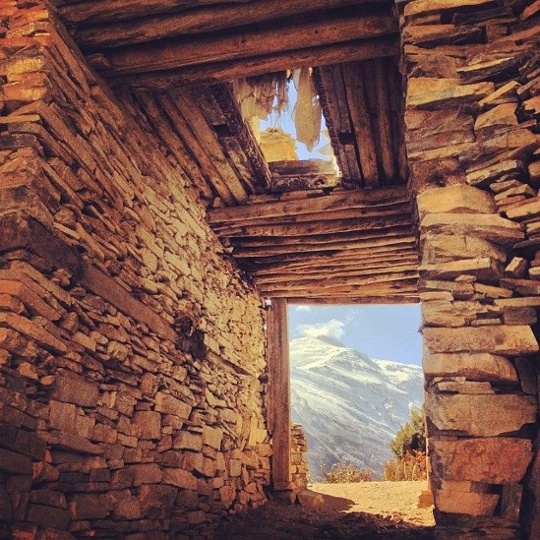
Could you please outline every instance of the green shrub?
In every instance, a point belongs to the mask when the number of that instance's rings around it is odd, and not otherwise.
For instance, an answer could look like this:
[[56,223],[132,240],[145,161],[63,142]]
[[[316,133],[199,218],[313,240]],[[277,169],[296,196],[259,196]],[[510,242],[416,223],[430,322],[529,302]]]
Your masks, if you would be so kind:
[[390,447],[395,457],[384,464],[383,480],[388,481],[406,481],[423,480],[427,478],[427,457],[426,440],[424,414],[423,408],[411,409],[411,418],[404,424],[403,424],[390,444]]
[[329,483],[355,483],[373,481],[373,471],[368,468],[359,468],[351,464],[341,463],[336,463],[328,470],[323,472],[324,482]]

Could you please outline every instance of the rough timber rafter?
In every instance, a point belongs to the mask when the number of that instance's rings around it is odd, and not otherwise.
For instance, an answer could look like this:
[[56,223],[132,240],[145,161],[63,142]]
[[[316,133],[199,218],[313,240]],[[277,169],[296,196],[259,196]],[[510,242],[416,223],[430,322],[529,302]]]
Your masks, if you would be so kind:
[[295,22],[282,25],[277,32],[275,28],[262,30],[248,29],[235,34],[213,35],[190,38],[179,38],[120,48],[104,53],[108,75],[146,73],[214,62],[238,60],[262,55],[299,49],[299,43],[304,49],[361,39],[373,38],[396,33],[396,23],[392,15],[378,15],[376,16],[348,16],[323,22],[319,20],[306,23]]
[[[131,17],[127,20],[118,20],[120,16],[125,17],[127,13],[117,14],[113,22],[108,21],[104,24],[84,25],[95,21],[91,19],[86,21],[72,21],[83,23],[75,29],[74,35],[80,45],[84,47],[100,48],[117,47],[177,36],[214,32],[270,21],[277,18],[282,20],[287,17],[303,15],[321,10],[326,10],[348,6],[367,4],[371,0],[312,0],[308,2],[298,2],[298,0],[259,0],[241,3],[202,6],[186,11],[151,14],[141,19]],[[68,8],[60,8],[61,13],[69,15],[74,12]],[[132,2],[124,9],[128,13],[136,2]]]

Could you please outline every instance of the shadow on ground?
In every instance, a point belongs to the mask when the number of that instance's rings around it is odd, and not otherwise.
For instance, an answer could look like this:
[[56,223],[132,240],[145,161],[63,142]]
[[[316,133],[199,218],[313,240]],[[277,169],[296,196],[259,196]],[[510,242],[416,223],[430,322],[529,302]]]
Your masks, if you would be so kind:
[[358,512],[345,512],[355,504],[352,500],[324,495],[324,509],[305,510],[297,504],[293,505],[286,505],[275,502],[271,502],[253,511],[227,518],[222,524],[216,534],[216,540],[313,540],[318,539],[341,540],[435,540],[433,527],[424,527],[375,515]]

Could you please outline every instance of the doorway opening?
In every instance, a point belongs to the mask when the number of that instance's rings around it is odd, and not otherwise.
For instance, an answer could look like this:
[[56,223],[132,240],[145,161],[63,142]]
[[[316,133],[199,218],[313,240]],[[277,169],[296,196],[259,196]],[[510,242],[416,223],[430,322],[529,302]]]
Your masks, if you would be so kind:
[[391,443],[401,426],[409,420],[413,411],[421,408],[423,400],[422,339],[419,333],[421,315],[419,304],[391,305],[339,305],[325,306],[290,304],[288,310],[289,350],[291,383],[291,413],[293,422],[303,425],[308,443],[307,453],[311,482],[319,482],[334,478],[331,471],[341,471],[345,481],[349,472],[354,477],[354,471],[365,471],[355,476],[379,480],[385,478],[385,466],[393,457]]

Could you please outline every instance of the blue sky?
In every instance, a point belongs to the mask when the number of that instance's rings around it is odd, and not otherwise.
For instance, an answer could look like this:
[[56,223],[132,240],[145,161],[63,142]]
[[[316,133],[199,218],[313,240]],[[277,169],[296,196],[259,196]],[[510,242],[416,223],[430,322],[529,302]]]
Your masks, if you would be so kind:
[[422,353],[422,338],[419,330],[421,323],[420,305],[415,304],[401,305],[331,306],[289,306],[289,339],[305,336],[317,337],[321,335],[334,337],[345,345],[365,353],[374,358],[390,360],[417,365],[421,365]]

